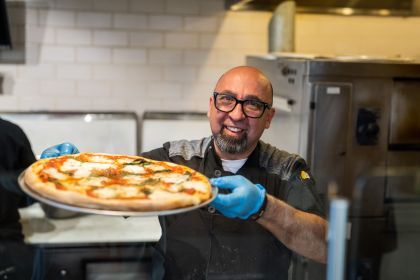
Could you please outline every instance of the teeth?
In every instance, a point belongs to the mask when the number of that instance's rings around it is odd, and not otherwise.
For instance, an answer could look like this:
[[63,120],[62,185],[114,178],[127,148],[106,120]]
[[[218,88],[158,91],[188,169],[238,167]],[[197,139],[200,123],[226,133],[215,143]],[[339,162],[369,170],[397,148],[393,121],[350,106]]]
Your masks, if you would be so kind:
[[242,131],[242,129],[234,127],[227,126],[227,129],[233,132],[238,132]]

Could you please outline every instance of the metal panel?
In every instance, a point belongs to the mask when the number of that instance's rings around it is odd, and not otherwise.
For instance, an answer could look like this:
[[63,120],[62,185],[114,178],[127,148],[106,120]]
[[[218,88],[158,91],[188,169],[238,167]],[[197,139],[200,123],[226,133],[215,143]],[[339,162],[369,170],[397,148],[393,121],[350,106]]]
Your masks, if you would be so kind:
[[308,140],[308,146],[309,148],[308,153],[312,168],[317,180],[317,188],[320,193],[326,194],[328,184],[332,181],[336,182],[339,188],[346,188],[346,160],[348,136],[350,116],[350,109],[352,90],[351,84],[325,83],[327,84],[315,84],[313,87],[313,102],[311,105],[313,109],[311,129],[311,135]]
[[387,155],[387,165],[389,169],[399,167],[403,167],[411,171],[405,173],[401,172],[395,176],[389,176],[386,181],[386,199],[391,202],[413,202],[420,203],[420,151],[390,151]]
[[399,77],[410,78],[418,77],[420,72],[420,64],[409,63],[413,61],[398,59],[387,59],[348,57],[350,58],[342,57],[343,58],[338,57],[333,59],[314,60],[310,61],[309,74],[313,76],[356,77],[383,78]]
[[[389,9],[397,11],[411,11],[414,0],[369,0],[361,1],[339,0],[295,0],[297,6],[299,7],[306,8],[302,11],[309,11],[313,12],[326,13],[335,8],[351,8],[356,10],[360,10],[359,13],[368,13],[369,10],[384,9]],[[225,0],[225,6],[227,9],[238,10],[257,10],[272,11],[283,1],[279,0]]]
[[[348,195],[351,195],[357,180],[362,177],[367,175],[375,168],[379,167],[383,168],[386,166],[387,140],[389,120],[390,98],[391,90],[393,85],[391,78],[367,78],[355,77],[353,82],[354,88],[354,93],[352,103],[352,125],[350,129],[351,134],[347,162],[347,173]],[[364,189],[361,202],[362,208],[361,216],[365,217],[377,217],[385,214],[384,196],[385,188],[385,177],[376,177],[368,180]],[[374,124],[377,125],[377,132],[375,136],[375,141],[367,144],[361,143],[357,136],[358,130],[362,129],[357,121],[362,110],[373,112],[377,117]],[[372,126],[372,134],[376,129]],[[367,128],[369,131],[369,123]]]
[[420,150],[420,111],[418,107],[420,104],[420,80],[396,80],[394,84],[394,89],[392,93],[391,107],[390,130],[389,144],[391,149]]

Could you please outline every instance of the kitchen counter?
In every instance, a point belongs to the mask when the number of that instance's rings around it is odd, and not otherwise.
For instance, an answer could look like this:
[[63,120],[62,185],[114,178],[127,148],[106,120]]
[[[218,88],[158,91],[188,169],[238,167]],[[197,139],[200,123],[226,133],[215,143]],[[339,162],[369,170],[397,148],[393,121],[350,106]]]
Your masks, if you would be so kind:
[[91,243],[111,243],[144,242],[155,242],[161,237],[161,229],[157,217],[130,217],[126,219],[122,217],[85,214],[76,217],[64,219],[51,219],[46,217],[44,212],[38,203],[29,207],[20,209],[21,221],[26,242],[30,244],[56,245],[61,244],[65,245],[70,244],[82,244],[91,245]]

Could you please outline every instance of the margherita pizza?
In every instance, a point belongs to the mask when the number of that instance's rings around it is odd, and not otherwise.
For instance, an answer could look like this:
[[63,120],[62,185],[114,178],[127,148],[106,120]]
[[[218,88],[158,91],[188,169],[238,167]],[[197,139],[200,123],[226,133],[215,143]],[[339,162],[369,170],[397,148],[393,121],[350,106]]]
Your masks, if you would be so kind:
[[186,207],[200,204],[210,199],[212,195],[210,182],[205,176],[188,167],[168,162],[157,161],[137,156],[115,155],[95,153],[82,153],[78,154],[67,155],[54,158],[42,159],[34,163],[25,171],[24,180],[27,187],[41,196],[57,202],[80,207],[109,210],[154,211],[166,210]]

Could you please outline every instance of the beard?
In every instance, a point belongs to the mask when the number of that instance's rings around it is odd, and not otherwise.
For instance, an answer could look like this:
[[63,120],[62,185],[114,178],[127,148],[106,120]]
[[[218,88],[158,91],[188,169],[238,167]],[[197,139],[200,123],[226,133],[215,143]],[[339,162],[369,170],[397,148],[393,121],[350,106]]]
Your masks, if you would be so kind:
[[224,133],[224,129],[222,128],[221,132],[216,135],[215,138],[215,142],[218,147],[221,151],[222,152],[232,154],[237,154],[245,152],[247,147],[247,139],[245,133],[242,137],[238,138],[233,137],[229,136]]

